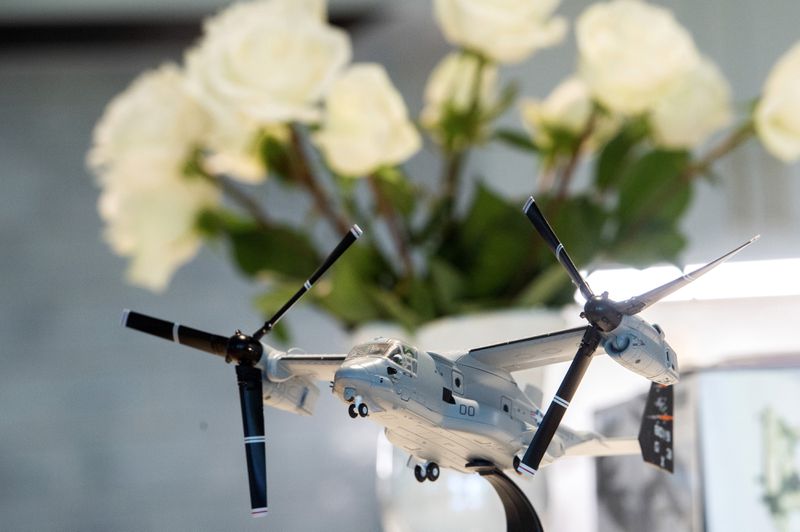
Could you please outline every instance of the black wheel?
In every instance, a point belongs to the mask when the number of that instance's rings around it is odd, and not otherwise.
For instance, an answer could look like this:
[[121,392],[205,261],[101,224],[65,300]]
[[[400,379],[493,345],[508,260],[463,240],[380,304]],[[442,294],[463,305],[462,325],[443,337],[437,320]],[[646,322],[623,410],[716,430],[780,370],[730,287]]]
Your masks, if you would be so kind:
[[366,417],[368,414],[368,408],[366,404],[365,403],[361,403],[358,407],[358,414],[362,417]]
[[421,483],[425,481],[427,477],[426,478],[426,473],[424,469],[420,465],[416,465],[414,469],[414,475],[417,481]]
[[351,403],[348,407],[348,413],[351,418],[355,418],[359,415],[357,414],[355,404]]
[[426,475],[427,479],[433,482],[438,479],[440,474],[440,470],[439,465],[434,462],[432,462],[427,465],[426,471]]

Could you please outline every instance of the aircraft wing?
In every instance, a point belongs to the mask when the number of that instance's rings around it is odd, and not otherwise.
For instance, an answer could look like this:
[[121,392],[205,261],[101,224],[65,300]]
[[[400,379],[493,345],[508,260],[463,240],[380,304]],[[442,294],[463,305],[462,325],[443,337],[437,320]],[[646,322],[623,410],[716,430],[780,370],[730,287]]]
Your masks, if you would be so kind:
[[277,364],[289,374],[293,375],[310,377],[314,380],[325,381],[333,381],[336,370],[340,367],[346,356],[345,354],[317,354],[295,353],[280,353],[275,357]]
[[[586,328],[585,326],[487,346],[473,349],[468,352],[469,356],[485,364],[511,372],[524,370],[571,360],[575,355]],[[598,352],[602,352],[602,348],[598,348]]]

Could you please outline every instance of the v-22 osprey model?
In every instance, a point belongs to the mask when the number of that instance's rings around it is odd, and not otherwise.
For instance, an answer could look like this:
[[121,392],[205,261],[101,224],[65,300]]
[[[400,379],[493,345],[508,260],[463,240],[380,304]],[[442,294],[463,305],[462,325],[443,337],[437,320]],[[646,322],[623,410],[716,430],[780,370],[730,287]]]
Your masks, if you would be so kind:
[[[346,404],[350,418],[369,417],[384,427],[388,440],[409,454],[417,481],[436,481],[442,467],[464,472],[513,470],[532,475],[543,466],[565,455],[610,455],[642,452],[645,460],[672,471],[672,385],[679,380],[678,362],[661,329],[637,316],[643,310],[717,266],[753,242],[756,237],[705,266],[650,291],[623,301],[613,301],[606,292],[597,296],[584,279],[531,196],[522,209],[586,300],[581,316],[589,323],[584,326],[504,343],[454,352],[427,352],[397,339],[380,339],[353,347],[348,354],[304,354],[279,351],[261,341],[287,312],[362,234],[354,225],[320,267],[282,308],[251,336],[238,331],[228,338],[126,310],[122,322],[125,326],[219,356],[235,364],[240,395],[252,512],[256,516],[267,513],[267,487],[263,404],[300,414],[311,414],[319,391],[314,381],[332,382],[332,392]],[[639,438],[610,438],[561,426],[562,419],[594,355],[603,352],[628,369],[653,382]],[[512,376],[513,372],[573,360],[545,413],[520,389]]]

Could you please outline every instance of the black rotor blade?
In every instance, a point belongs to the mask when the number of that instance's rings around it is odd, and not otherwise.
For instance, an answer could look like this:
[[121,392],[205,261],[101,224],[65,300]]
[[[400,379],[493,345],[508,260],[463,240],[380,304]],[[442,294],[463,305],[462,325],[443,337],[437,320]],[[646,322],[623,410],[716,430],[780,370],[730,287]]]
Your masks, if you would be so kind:
[[589,365],[602,337],[601,333],[590,325],[586,329],[577,352],[561,384],[520,463],[519,469],[533,476],[538,469],[548,447],[557,430],[566,411]]
[[228,342],[228,338],[156,318],[126,309],[123,314],[121,322],[123,326],[149,334],[190,347],[223,357],[226,357]]
[[594,294],[589,285],[581,275],[552,228],[549,224],[544,215],[538,207],[532,195],[524,205],[523,211],[546,242],[555,255],[557,259],[566,270],[573,283],[587,300],[592,299]]
[[315,283],[344,253],[361,235],[362,231],[358,225],[353,225],[349,231],[325,260],[322,265],[318,268],[297,292],[257,331],[253,334],[253,338],[258,340],[266,334],[268,334],[271,330],[283,316]]
[[241,364],[236,366],[237,377],[242,415],[245,447],[251,500],[251,512],[254,517],[266,515],[267,511],[267,487],[265,445],[265,433],[264,424],[261,371],[256,367]]
[[696,280],[701,276],[723,263],[760,238],[760,235],[756,235],[748,241],[715,260],[693,271],[663,285],[647,292],[624,301],[617,304],[616,308],[624,314],[629,315],[637,314],[663,298],[669,295],[690,283]]

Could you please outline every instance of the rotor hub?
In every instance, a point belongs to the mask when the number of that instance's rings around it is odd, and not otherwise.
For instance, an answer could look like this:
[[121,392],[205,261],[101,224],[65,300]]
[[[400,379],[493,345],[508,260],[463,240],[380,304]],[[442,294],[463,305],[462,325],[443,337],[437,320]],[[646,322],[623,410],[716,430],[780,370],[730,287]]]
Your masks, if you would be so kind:
[[246,335],[239,330],[237,330],[234,335],[229,338],[227,349],[226,362],[236,361],[240,364],[249,365],[253,365],[259,361],[263,353],[263,347],[261,343],[250,336]]
[[624,315],[617,308],[614,301],[610,300],[605,293],[601,296],[596,296],[588,300],[584,307],[584,317],[596,328],[604,332],[611,332],[619,326]]

